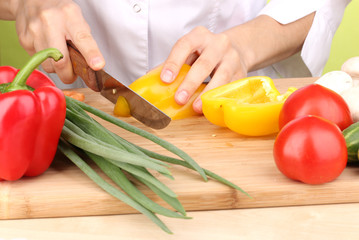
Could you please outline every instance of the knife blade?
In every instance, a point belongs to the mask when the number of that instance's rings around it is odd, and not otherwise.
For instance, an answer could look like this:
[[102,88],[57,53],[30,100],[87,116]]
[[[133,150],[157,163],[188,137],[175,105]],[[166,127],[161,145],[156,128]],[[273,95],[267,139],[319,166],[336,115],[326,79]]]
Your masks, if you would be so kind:
[[145,99],[117,80],[103,70],[95,71],[90,68],[82,55],[73,44],[72,42],[67,42],[70,57],[75,74],[79,76],[85,83],[88,87],[97,92],[100,92],[100,94],[110,101],[115,104],[119,96],[123,96],[126,100],[129,106],[131,115],[139,121],[148,126],[155,129],[161,129],[166,127],[172,119]]

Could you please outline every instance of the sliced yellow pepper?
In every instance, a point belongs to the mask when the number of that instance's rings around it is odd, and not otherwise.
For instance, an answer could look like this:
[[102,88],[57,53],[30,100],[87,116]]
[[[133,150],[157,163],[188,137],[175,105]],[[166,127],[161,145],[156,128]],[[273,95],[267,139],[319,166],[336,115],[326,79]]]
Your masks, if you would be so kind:
[[[195,99],[201,93],[205,86],[205,84],[201,85],[190,99],[187,104],[183,105],[176,104],[174,97],[177,89],[184,79],[190,69],[190,66],[185,64],[180,70],[176,78],[172,83],[168,84],[163,82],[160,77],[162,66],[154,69],[145,75],[141,77],[128,86],[131,89],[151,103],[169,116],[172,120],[185,118],[198,115],[192,108],[192,104]],[[114,112],[116,116],[126,117],[130,116],[130,113],[128,105],[125,99],[120,97],[115,105]]]
[[205,117],[212,123],[223,127],[227,127],[233,131],[243,135],[252,136],[259,136],[268,135],[279,131],[278,124],[279,113],[285,100],[297,88],[289,88],[285,94],[281,95],[276,88],[271,78],[262,76],[255,76],[242,79],[226,84],[206,92],[201,96],[202,102],[202,109]]
[[122,117],[130,117],[131,115],[129,106],[127,101],[124,96],[119,96],[116,102],[114,109],[114,115]]

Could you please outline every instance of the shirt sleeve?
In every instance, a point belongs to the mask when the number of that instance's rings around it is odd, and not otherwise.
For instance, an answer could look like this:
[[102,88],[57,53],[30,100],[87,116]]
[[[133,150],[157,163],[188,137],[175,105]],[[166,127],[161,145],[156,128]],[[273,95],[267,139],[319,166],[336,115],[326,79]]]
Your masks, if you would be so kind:
[[320,76],[329,57],[330,49],[333,37],[341,21],[346,7],[351,0],[271,0],[261,11],[258,15],[267,15],[271,17],[282,24],[287,24],[297,20],[313,12],[316,12],[313,23],[305,40],[301,53],[293,56],[293,58],[299,58],[296,60],[292,58],[290,66],[287,61],[277,63],[272,66],[278,74],[286,77],[290,77],[291,68],[297,67],[296,64],[305,64],[312,76]]

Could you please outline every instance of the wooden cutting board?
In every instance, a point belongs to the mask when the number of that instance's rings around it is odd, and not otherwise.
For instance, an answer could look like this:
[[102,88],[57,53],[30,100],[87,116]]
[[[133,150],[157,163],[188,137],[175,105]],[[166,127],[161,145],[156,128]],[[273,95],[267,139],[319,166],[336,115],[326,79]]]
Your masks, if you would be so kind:
[[[290,180],[283,176],[277,169],[273,160],[272,151],[275,135],[263,137],[247,137],[241,136],[225,128],[221,128],[210,123],[203,117],[195,117],[189,119],[173,121],[169,126],[161,130],[154,130],[146,127],[132,118],[125,118],[124,120],[159,136],[185,151],[195,159],[201,166],[214,172],[226,178],[243,188],[251,197],[212,180],[205,182],[193,171],[177,166],[170,167],[175,180],[170,180],[160,176],[159,179],[169,186],[178,196],[186,211],[283,206],[359,202],[359,170],[355,167],[347,167],[339,178],[330,183],[313,186]],[[49,217],[118,214],[134,213],[136,211],[106,193],[98,187],[68,160],[59,155],[54,161],[50,169],[40,176],[35,178],[24,178],[15,182],[0,182],[0,219],[32,218]],[[108,128],[132,142],[160,153],[168,153],[149,141],[106,123],[102,123]],[[86,89],[80,89],[86,96],[85,102],[109,113],[113,111],[113,105],[98,94]],[[283,93],[289,86],[299,87],[315,80],[314,79],[285,79],[275,80],[276,87]],[[161,199],[152,194],[148,195],[160,204],[164,204]]]

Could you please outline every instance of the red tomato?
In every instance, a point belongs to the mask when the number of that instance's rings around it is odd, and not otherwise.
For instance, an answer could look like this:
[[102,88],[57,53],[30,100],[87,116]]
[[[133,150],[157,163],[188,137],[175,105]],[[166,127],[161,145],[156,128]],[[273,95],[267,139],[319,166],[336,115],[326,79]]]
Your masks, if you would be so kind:
[[322,117],[329,120],[338,125],[341,130],[343,130],[354,123],[350,113],[349,107],[345,101],[340,95],[333,91],[320,85],[316,84],[311,84],[297,90],[289,96],[283,105],[279,118],[279,128],[282,129],[285,124],[296,118],[301,116],[312,115]]
[[291,179],[298,180],[305,183],[312,184],[320,184],[332,181],[340,175],[346,166],[347,162],[347,151],[345,139],[337,125],[325,119],[315,116],[300,117],[288,123],[280,132],[277,136],[274,146],[274,156],[275,162],[279,170],[286,176]]

